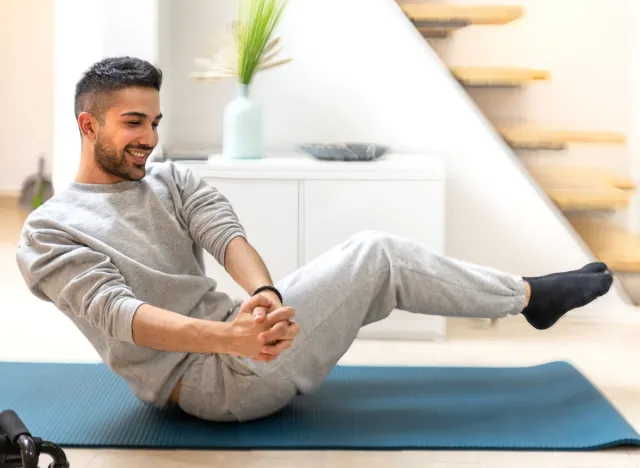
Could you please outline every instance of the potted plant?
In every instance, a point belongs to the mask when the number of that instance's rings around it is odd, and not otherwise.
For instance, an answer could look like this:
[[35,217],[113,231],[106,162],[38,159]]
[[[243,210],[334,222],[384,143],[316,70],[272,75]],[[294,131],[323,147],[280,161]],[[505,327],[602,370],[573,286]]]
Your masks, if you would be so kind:
[[195,61],[203,70],[192,75],[193,78],[201,80],[214,80],[228,78],[236,78],[238,83],[237,96],[224,108],[223,125],[223,153],[224,157],[245,159],[262,157],[262,112],[260,104],[250,97],[251,86],[257,73],[288,63],[291,59],[278,59],[281,49],[280,38],[272,38],[273,33],[280,20],[288,0],[239,0],[236,19],[223,39],[222,46],[208,58],[199,58]]

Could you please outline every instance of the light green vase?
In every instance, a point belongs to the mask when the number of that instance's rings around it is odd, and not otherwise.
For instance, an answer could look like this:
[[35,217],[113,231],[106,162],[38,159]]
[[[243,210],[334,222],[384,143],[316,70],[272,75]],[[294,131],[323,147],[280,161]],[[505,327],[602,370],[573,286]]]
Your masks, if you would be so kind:
[[235,159],[254,159],[263,157],[262,140],[262,112],[260,104],[249,97],[249,85],[238,84],[238,95],[225,106],[223,118],[223,156]]

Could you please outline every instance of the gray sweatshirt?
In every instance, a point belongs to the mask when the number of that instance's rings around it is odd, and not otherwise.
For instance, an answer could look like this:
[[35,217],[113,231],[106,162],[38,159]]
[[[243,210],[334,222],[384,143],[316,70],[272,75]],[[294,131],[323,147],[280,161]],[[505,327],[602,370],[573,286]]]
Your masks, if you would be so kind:
[[172,163],[149,164],[146,177],[136,182],[129,181],[108,185],[72,184],[31,214],[24,225],[17,250],[17,262],[28,287],[40,299],[51,302],[75,324],[93,345],[105,363],[126,381],[136,396],[144,402],[161,405],[166,403],[173,388],[193,357],[187,353],[163,352],[135,345],[132,339],[132,319],[139,306],[146,303],[191,317],[212,320],[223,320],[238,302],[216,289],[216,281],[206,276],[203,260],[203,248],[222,265],[227,244],[237,236],[245,236],[245,232],[227,199],[214,188],[200,180],[188,169]]

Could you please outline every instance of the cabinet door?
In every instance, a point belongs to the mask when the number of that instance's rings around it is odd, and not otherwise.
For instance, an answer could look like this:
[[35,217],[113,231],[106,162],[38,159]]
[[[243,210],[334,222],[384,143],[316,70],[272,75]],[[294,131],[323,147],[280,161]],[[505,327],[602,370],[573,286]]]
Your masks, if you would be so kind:
[[303,195],[304,203],[304,246],[306,263],[359,231],[372,229],[402,236],[419,242],[439,253],[444,252],[444,187],[442,183],[423,181],[394,181],[340,180],[336,181],[305,181]]
[[[276,281],[293,272],[298,266],[298,181],[280,181],[243,179],[203,178],[205,182],[215,187],[229,200],[246,231],[248,240],[255,248],[263,259],[272,276],[272,280]],[[218,290],[240,299],[248,297],[247,292],[243,290],[211,255],[205,252],[205,263],[208,275],[218,281]]]
[[[303,190],[304,210],[304,261],[308,262],[359,231],[372,229],[402,236],[423,244],[435,252],[442,253],[444,249],[444,184],[440,182],[418,181],[384,181],[346,180],[342,181],[305,181]],[[395,310],[386,320],[368,325],[361,330],[358,336],[365,339],[391,339],[440,340],[444,338],[446,321],[443,317],[421,315]]]

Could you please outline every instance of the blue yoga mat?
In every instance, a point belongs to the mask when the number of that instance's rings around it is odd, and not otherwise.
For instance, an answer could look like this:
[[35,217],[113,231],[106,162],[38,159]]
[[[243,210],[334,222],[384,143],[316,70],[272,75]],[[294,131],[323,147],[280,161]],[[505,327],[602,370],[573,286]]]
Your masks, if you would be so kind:
[[570,364],[559,362],[524,368],[410,367],[336,367],[316,394],[297,397],[291,405],[276,415],[254,422],[224,424],[202,421],[187,415],[176,408],[160,409],[142,404],[131,395],[127,386],[101,364],[0,363],[0,409],[14,409],[34,435],[67,447],[189,449],[480,449],[507,450],[581,450],[605,448],[618,445],[640,445],[640,436],[598,391]]

